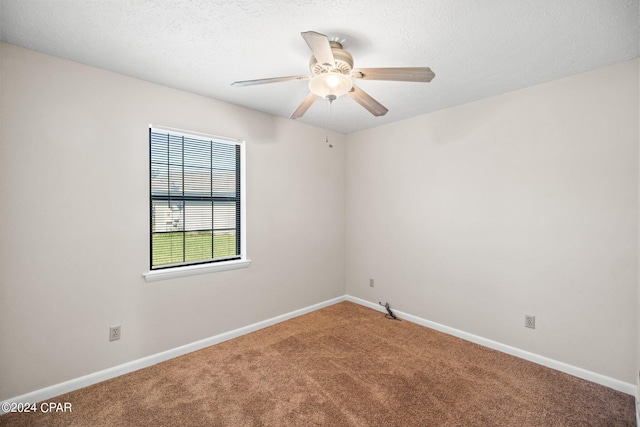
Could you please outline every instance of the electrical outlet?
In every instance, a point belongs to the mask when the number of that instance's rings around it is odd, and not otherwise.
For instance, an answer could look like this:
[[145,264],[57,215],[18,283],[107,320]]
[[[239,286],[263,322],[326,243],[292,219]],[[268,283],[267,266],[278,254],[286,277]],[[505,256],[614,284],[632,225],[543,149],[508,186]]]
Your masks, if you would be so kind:
[[117,325],[119,326],[114,326],[110,327],[109,336],[109,341],[113,341],[118,340],[121,338],[121,326]]
[[533,329],[535,329],[535,316],[529,315],[525,315],[525,327]]
[[369,280],[369,287],[372,287],[373,289],[374,285],[374,280],[375,279],[371,278]]

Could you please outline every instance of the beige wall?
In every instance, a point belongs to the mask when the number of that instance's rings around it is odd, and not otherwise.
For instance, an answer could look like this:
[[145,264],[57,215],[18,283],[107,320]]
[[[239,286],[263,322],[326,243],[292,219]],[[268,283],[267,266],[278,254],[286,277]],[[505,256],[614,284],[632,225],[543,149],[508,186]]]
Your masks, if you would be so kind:
[[[626,382],[636,384],[638,256],[638,59],[354,134],[347,137],[347,294],[374,302],[387,301],[400,311]],[[536,315],[536,330],[524,329],[524,314]],[[375,288],[369,288],[369,278],[375,278]]]
[[[326,147],[324,130],[37,53],[1,43],[0,156],[0,401],[228,331],[345,294],[345,176],[344,135],[332,134],[334,149]],[[250,268],[151,283],[141,277],[149,269],[148,134],[149,123],[247,140],[248,256],[253,262]],[[107,342],[109,325],[122,325],[122,340]]]

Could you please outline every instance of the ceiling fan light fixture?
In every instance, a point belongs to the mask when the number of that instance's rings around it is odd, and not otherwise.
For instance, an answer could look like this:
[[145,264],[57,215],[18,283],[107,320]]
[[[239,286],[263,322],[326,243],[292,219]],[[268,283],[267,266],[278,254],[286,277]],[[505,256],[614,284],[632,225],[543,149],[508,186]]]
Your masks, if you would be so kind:
[[345,94],[351,90],[353,84],[351,78],[348,76],[338,72],[328,72],[317,75],[310,80],[309,85],[309,90],[313,93],[329,101],[332,101]]

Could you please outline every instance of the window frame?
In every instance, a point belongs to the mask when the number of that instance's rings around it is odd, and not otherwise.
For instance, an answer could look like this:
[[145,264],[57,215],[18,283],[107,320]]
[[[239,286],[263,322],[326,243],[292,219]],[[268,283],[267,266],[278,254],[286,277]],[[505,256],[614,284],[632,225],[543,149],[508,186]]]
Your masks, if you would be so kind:
[[[149,125],[147,139],[149,145],[148,174],[149,181],[148,206],[149,210],[148,214],[149,222],[148,234],[149,238],[149,257],[148,261],[149,269],[143,276],[147,282],[208,273],[249,267],[251,261],[247,258],[246,229],[246,142],[239,139],[224,137],[203,133],[156,125]],[[182,136],[190,138],[200,138],[230,144],[239,147],[240,178],[240,209],[239,234],[240,252],[238,257],[228,260],[199,260],[189,264],[169,265],[152,268],[152,216],[151,207],[153,198],[151,192],[151,141],[150,136],[153,131],[165,132],[175,136]]]

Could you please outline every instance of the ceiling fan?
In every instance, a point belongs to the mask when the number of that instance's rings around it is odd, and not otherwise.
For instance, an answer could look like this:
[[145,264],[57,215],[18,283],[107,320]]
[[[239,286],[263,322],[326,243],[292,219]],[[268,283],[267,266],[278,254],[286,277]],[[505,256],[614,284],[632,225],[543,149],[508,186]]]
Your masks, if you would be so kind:
[[246,86],[298,80],[309,80],[309,93],[289,117],[295,119],[302,117],[315,100],[319,97],[331,102],[345,93],[375,116],[384,116],[389,110],[353,83],[353,79],[419,82],[430,82],[435,76],[434,72],[428,67],[369,68],[353,68],[353,59],[350,53],[343,49],[342,43],[333,40],[329,40],[327,36],[313,31],[301,32],[303,38],[313,53],[309,65],[312,75],[303,75],[239,81],[233,82],[231,86]]

